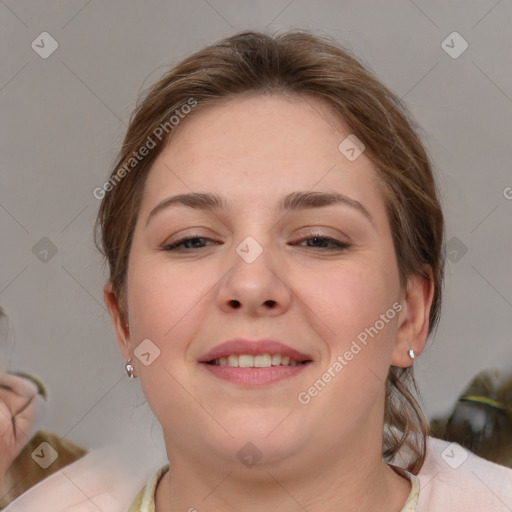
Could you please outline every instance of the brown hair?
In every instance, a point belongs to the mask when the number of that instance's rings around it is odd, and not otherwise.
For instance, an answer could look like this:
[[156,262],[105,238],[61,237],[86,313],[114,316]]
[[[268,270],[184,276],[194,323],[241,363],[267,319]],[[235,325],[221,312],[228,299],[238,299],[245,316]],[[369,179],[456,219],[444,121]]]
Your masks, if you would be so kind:
[[[418,273],[433,280],[434,296],[429,318],[429,336],[438,321],[441,304],[444,258],[444,221],[437,187],[428,155],[415,131],[416,126],[405,105],[353,56],[334,41],[302,30],[295,30],[276,35],[245,31],[226,38],[191,55],[165,74],[138,102],[132,117],[120,152],[104,193],[96,222],[96,244],[108,261],[111,281],[123,315],[125,304],[125,284],[130,247],[145,180],[154,161],[172,133],[170,118],[186,111],[184,105],[196,102],[197,107],[247,92],[312,95],[327,102],[365,145],[365,154],[375,165],[384,195],[396,254],[401,285],[404,290],[411,274]],[[428,425],[410,388],[417,392],[412,368],[400,368],[392,366],[388,374],[383,441],[383,457],[390,461],[403,445],[408,445],[414,454],[407,468],[416,474],[424,462]],[[133,158],[150,139],[155,145],[143,158]],[[167,126],[165,136],[160,139],[154,134],[161,126]],[[431,277],[426,270],[426,264],[431,268]]]

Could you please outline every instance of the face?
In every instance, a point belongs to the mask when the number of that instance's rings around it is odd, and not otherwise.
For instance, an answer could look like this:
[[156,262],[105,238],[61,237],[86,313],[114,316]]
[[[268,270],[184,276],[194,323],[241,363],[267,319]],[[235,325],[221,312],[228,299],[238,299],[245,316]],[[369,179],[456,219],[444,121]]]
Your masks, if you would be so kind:
[[[150,407],[161,424],[169,453],[178,457],[185,447],[188,456],[230,463],[255,449],[245,445],[250,441],[262,456],[261,462],[277,463],[321,456],[323,461],[352,450],[354,439],[375,437],[381,443],[386,375],[396,356],[397,334],[405,308],[384,198],[376,182],[376,171],[364,152],[352,162],[337,147],[351,132],[320,100],[301,97],[247,95],[196,110],[176,128],[171,141],[154,163],[146,182],[129,257],[126,293],[129,328],[126,341],[134,365]],[[263,339],[276,340],[308,357],[309,363],[291,367],[269,368],[227,368],[200,362],[207,353],[225,341],[242,338],[254,343]],[[223,207],[209,208],[165,201],[174,196],[193,193],[210,194],[222,197]],[[279,207],[282,199],[309,193],[339,195],[343,200],[313,204],[302,199],[293,209]]]

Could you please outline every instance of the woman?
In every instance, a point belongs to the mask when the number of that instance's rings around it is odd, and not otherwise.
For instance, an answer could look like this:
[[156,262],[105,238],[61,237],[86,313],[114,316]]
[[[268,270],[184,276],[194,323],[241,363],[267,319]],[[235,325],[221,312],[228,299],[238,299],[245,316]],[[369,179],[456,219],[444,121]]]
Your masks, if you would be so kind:
[[442,297],[444,222],[431,165],[403,103],[351,56],[331,42],[297,30],[274,37],[251,31],[234,35],[188,57],[154,85],[136,108],[111,177],[94,195],[103,199],[98,216],[99,245],[109,264],[110,277],[103,291],[130,377],[138,377],[149,404],[162,427],[169,464],[159,469],[135,498],[129,511],[309,510],[314,511],[507,510],[511,505],[511,471],[477,458],[454,446],[427,438],[428,426],[413,395],[413,365],[438,321]]

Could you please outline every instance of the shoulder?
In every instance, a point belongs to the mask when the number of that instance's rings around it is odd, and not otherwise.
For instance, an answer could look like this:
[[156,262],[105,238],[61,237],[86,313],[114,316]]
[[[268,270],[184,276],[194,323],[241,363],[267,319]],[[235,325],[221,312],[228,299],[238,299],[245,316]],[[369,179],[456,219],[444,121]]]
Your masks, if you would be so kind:
[[509,512],[512,508],[512,469],[490,462],[475,455],[456,443],[451,443],[438,439],[429,437],[427,444],[427,453],[424,465],[417,475],[420,483],[420,492],[416,512],[433,512],[449,510],[451,512],[479,512],[484,510],[491,512]]
[[[143,451],[136,446],[131,449],[124,445],[94,449],[75,462],[68,465],[51,474],[10,503],[4,512],[75,512],[106,510],[113,512],[126,512],[134,497],[136,490],[141,488],[155,472],[155,467],[160,467],[163,461],[161,455],[156,457],[151,450]],[[47,496],[58,496],[58,500],[49,500]]]

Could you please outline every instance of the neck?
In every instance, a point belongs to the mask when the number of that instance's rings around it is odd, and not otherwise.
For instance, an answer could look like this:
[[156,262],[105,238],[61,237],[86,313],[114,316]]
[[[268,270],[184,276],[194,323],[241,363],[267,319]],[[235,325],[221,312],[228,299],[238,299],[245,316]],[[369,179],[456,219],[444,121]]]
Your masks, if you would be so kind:
[[240,468],[239,464],[220,467],[218,461],[191,460],[177,447],[172,447],[173,458],[169,470],[161,479],[156,491],[155,512],[195,511],[206,512],[229,512],[243,510],[247,512],[259,512],[266,509],[282,512],[295,512],[300,509],[310,512],[355,512],[370,510],[378,510],[382,512],[397,512],[401,510],[410,492],[410,483],[394,471],[382,461],[380,448],[374,453],[359,449],[334,450],[329,454],[314,458],[311,454],[303,455],[301,460],[295,457],[278,464],[258,464],[250,468]]

